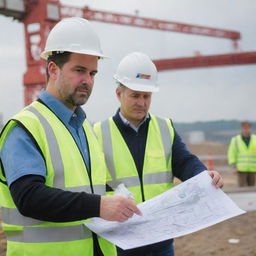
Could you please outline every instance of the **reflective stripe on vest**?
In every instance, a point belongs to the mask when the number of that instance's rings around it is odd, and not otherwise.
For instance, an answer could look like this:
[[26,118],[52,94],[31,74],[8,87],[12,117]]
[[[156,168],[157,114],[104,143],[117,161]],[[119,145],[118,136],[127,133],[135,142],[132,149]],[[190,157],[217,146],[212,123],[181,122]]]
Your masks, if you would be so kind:
[[[87,185],[74,187],[70,187],[66,188],[64,184],[64,167],[57,140],[51,127],[48,122],[43,115],[38,112],[38,110],[31,106],[26,109],[36,115],[40,121],[44,129],[49,146],[50,154],[51,152],[53,166],[55,171],[54,180],[54,187],[73,192],[84,192],[91,193],[91,186]],[[32,218],[26,217],[19,213],[19,211],[15,208],[8,208],[2,207],[3,211],[3,219],[6,224],[19,225],[21,226],[38,225],[44,222],[43,221],[37,220]],[[94,185],[94,189],[97,194],[104,195],[105,191],[105,185]]]
[[169,129],[167,124],[165,120],[158,117],[156,117],[160,130],[161,136],[162,137],[162,141],[164,148],[166,161],[168,166],[168,161],[172,153],[172,144],[170,142],[172,138],[171,137]]
[[[108,152],[108,154],[105,154],[107,166],[113,180],[106,182],[113,188],[117,187],[120,183],[124,183],[127,187],[136,186],[140,186],[140,182],[138,176],[132,177],[127,177],[116,179],[116,169],[114,163],[114,157],[113,152],[112,143],[109,120],[107,119],[101,123],[102,134],[102,138],[103,142],[104,152]],[[166,165],[168,165],[168,161],[172,153],[171,135],[170,134],[169,128],[165,120],[158,117],[156,117],[159,127],[163,144],[166,162]],[[171,171],[164,171],[166,172],[150,173],[144,174],[144,185],[154,184],[169,183],[173,180],[173,175]]]
[[[53,161],[52,160],[54,171],[54,178],[53,185],[54,187],[73,192],[83,192],[92,193],[90,185],[85,186],[71,187],[66,188],[64,184],[64,167],[61,155],[56,137],[54,134],[53,130],[49,123],[41,113],[35,108],[31,106],[26,109],[36,115],[40,121],[44,129],[48,143],[51,156]],[[105,186],[103,185],[95,185],[93,186],[95,194],[96,193],[102,195],[105,193]]]
[[81,224],[80,225],[74,226],[49,227],[25,227],[22,232],[16,231],[18,232],[6,232],[7,238],[7,240],[11,241],[27,243],[36,243],[59,242],[63,242],[79,240],[90,238],[92,237],[92,234],[90,230],[85,227],[85,225]]
[[237,164],[242,164],[240,163],[248,164],[246,163],[251,164],[249,163],[253,164],[256,164],[256,161],[248,161],[244,160],[246,161],[240,160],[239,161],[238,159]]
[[2,207],[2,217],[4,221],[4,223],[13,225],[26,226],[34,225],[38,225],[42,223],[42,221],[27,217],[24,216],[20,214],[20,212],[15,208],[10,208]]
[[64,167],[59,148],[57,140],[52,129],[52,128],[49,123],[42,114],[40,114],[38,110],[30,105],[30,107],[26,109],[31,112],[37,116],[41,123],[45,131],[46,136],[49,146],[50,153],[52,157],[53,162],[52,160],[54,171],[54,177],[53,186],[57,188],[63,189],[65,187],[64,182]]
[[[81,186],[73,187],[64,188],[62,189],[67,190],[73,192],[82,192],[91,193],[91,189],[90,185],[83,185],[85,186]],[[93,185],[94,192],[95,194],[104,195],[105,193],[105,185]]]
[[253,155],[247,155],[243,154],[245,155],[240,155],[236,158],[255,158],[255,156]]
[[235,137],[235,147],[237,152],[239,152],[238,139],[238,137]]
[[[105,194],[105,181],[106,168],[103,154],[98,145],[95,137],[92,133],[88,121],[84,122],[83,127],[88,139],[88,143],[90,147],[93,174],[91,184],[90,183],[82,157],[79,153],[77,146],[68,130],[49,109],[39,102],[35,102],[12,118],[11,123],[7,128],[7,134],[12,128],[12,123],[21,122],[30,133],[35,140],[41,150],[46,161],[47,172],[46,181],[47,186],[54,187],[73,192],[83,192],[92,193],[92,186],[95,193],[102,195]],[[93,248],[92,233],[87,227],[82,224],[85,220],[62,223],[58,223],[46,222],[26,217],[20,214],[13,204],[9,189],[4,188],[3,191],[9,201],[4,201],[3,216],[3,229],[7,236],[7,255],[15,256],[20,254],[15,253],[18,246],[20,246],[19,252],[23,254],[40,255],[46,255],[49,247],[50,254],[54,255],[55,248],[58,255],[84,255],[93,256]],[[114,246],[103,239],[99,239],[99,243],[104,255],[115,255],[115,251]],[[73,253],[69,254],[69,247],[72,247]],[[68,146],[74,150],[69,154]],[[65,138],[63,144],[59,144]],[[58,145],[63,145],[66,147],[61,147]],[[72,166],[74,166],[74,170],[72,172]],[[21,242],[21,244],[16,244],[16,242]],[[71,156],[69,161],[68,155]]]

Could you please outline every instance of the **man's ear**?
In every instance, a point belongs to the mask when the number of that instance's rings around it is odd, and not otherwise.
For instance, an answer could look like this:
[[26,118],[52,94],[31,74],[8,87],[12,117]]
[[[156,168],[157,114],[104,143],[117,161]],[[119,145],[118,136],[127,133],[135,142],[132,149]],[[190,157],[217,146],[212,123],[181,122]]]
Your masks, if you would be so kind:
[[56,80],[57,78],[58,73],[59,71],[59,67],[52,61],[50,61],[47,67],[49,76],[51,79]]
[[119,101],[120,101],[121,94],[122,92],[121,88],[117,87],[116,90],[116,95]]

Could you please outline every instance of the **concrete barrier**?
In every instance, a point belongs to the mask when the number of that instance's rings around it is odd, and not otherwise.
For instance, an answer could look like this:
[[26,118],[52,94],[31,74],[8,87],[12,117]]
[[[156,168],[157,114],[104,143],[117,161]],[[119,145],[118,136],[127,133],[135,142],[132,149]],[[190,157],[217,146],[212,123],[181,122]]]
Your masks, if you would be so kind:
[[252,187],[232,187],[224,188],[223,191],[242,209],[246,211],[252,211],[256,210],[256,186]]

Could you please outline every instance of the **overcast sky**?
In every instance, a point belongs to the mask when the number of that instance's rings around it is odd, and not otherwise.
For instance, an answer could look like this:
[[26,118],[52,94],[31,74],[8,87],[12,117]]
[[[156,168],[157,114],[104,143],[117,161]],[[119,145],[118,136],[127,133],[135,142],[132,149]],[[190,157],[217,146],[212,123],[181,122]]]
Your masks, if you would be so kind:
[[[176,122],[186,122],[224,119],[228,120],[235,119],[242,120],[247,119],[256,121],[256,65],[245,65],[241,66],[233,66],[159,72],[159,77],[160,92],[153,95],[150,112],[162,116],[171,118]],[[115,95],[115,83],[112,77],[121,58],[132,51],[141,51],[147,54],[153,59],[192,56],[198,51],[203,55],[229,53],[234,51],[231,40],[152,30],[97,22],[91,22],[100,37],[104,54],[111,58],[99,62],[99,73],[96,78],[94,90],[89,101],[84,107],[88,117],[92,121],[101,120],[111,115],[116,111],[118,104]],[[71,3],[81,6],[87,5],[93,9],[103,10],[134,15],[136,9],[141,17],[147,17],[239,31],[243,38],[238,42],[242,51],[256,51],[256,0],[250,0],[169,0],[107,0],[76,0]],[[23,107],[23,88],[22,81],[25,70],[25,57],[23,25],[7,17],[0,15],[0,25],[1,29],[0,42],[0,110],[3,114],[5,121]],[[62,4],[68,4],[72,1],[62,0]]]

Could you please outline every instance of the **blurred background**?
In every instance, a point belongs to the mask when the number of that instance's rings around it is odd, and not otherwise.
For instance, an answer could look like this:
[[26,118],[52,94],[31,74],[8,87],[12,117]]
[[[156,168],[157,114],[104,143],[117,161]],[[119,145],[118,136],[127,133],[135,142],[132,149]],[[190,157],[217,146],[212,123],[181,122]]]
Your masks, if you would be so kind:
[[[145,52],[155,62],[159,72],[158,76],[160,91],[153,96],[150,112],[159,116],[171,118],[175,127],[192,152],[196,154],[205,164],[220,171],[225,179],[226,187],[236,187],[236,176],[231,170],[227,163],[226,153],[230,138],[240,132],[240,122],[245,119],[252,123],[254,133],[256,125],[256,104],[255,100],[256,90],[256,0],[185,0],[181,1],[150,0],[77,0],[73,1],[63,0],[0,0],[0,79],[1,83],[0,94],[0,130],[12,115],[37,98],[44,85],[44,63],[39,57],[49,30],[60,18],[74,16],[84,17],[90,20],[100,38],[103,51],[109,58],[100,61],[93,93],[84,108],[90,121],[95,122],[114,114],[119,105],[115,95],[115,84],[113,77],[118,64],[123,56],[133,51]],[[247,215],[241,216],[243,225],[231,231],[229,221],[224,222],[230,232],[226,236],[237,234],[241,242],[230,244],[227,237],[224,241],[215,241],[212,250],[201,249],[206,245],[198,236],[188,248],[187,240],[177,239],[177,255],[243,255],[256,255],[256,249],[252,239],[256,240],[256,227],[251,225],[246,226],[245,219],[256,217],[254,210]],[[220,224],[213,227],[214,231],[208,230],[206,236],[204,232],[201,237],[215,236],[220,230]],[[0,242],[0,247],[4,252],[4,242]],[[238,230],[247,227],[245,232]],[[216,248],[216,244],[221,244],[220,248]]]

